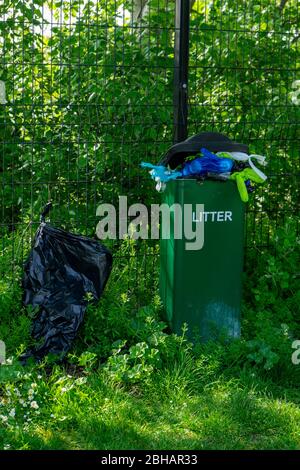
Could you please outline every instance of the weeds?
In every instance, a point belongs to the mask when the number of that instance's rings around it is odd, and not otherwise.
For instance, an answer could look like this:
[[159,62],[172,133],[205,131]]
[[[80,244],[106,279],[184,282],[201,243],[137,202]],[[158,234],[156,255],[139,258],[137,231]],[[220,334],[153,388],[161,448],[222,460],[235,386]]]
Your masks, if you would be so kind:
[[98,304],[89,304],[84,324],[65,364],[57,365],[48,357],[42,364],[21,367],[16,358],[30,342],[31,311],[22,307],[20,286],[21,266],[11,275],[11,253],[9,246],[4,254],[2,266],[6,273],[1,282],[1,314],[0,337],[5,340],[12,364],[0,367],[0,446],[5,449],[90,448],[197,448],[201,449],[300,448],[299,433],[297,423],[300,417],[299,368],[291,363],[292,341],[299,336],[299,278],[297,271],[299,260],[299,242],[294,225],[288,224],[273,239],[276,256],[264,252],[256,262],[255,277],[248,261],[247,289],[243,309],[243,338],[230,342],[189,343],[185,325],[181,336],[171,334],[163,318],[163,312],[157,292],[157,248],[129,240],[124,241],[115,257],[115,265],[104,295]]

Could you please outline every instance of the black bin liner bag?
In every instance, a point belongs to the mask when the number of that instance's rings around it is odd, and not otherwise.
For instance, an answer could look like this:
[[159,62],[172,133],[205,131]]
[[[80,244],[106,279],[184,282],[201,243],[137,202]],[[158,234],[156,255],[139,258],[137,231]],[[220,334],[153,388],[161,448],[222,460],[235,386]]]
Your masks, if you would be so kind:
[[63,358],[70,348],[83,319],[87,304],[87,293],[91,295],[96,302],[100,298],[112,268],[112,254],[98,241],[82,236],[69,233],[63,230],[42,222],[36,234],[33,247],[25,264],[23,282],[24,295],[23,300],[24,305],[31,305],[38,308],[32,327],[32,335],[37,343],[21,357],[21,362],[26,362],[30,356],[39,362],[47,354],[55,354]]

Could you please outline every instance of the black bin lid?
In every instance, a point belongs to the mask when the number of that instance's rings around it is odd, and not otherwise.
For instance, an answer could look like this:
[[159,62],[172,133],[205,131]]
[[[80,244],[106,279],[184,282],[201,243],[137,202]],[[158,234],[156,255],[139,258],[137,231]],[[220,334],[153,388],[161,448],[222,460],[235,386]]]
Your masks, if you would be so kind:
[[233,152],[243,152],[249,154],[248,145],[235,142],[230,139],[226,136],[222,134],[214,132],[203,132],[190,137],[182,142],[176,144],[171,147],[162,158],[159,163],[159,165],[168,166],[172,169],[174,169],[185,161],[188,156],[192,156],[198,154],[203,147],[212,152],[226,151]]

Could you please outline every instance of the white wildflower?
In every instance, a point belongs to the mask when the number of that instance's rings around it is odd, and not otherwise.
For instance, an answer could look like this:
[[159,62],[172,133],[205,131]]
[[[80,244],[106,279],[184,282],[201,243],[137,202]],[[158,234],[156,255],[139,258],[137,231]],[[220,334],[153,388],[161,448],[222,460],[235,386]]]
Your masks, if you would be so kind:
[[8,421],[8,417],[3,415],[0,415],[0,420],[1,418],[2,422],[7,422]]
[[87,382],[87,379],[85,377],[81,377],[75,380],[76,384],[81,385]]
[[32,401],[30,406],[35,409],[38,409],[39,407],[39,406],[36,401]]
[[9,412],[9,416],[13,418],[15,418],[15,408],[14,408]]

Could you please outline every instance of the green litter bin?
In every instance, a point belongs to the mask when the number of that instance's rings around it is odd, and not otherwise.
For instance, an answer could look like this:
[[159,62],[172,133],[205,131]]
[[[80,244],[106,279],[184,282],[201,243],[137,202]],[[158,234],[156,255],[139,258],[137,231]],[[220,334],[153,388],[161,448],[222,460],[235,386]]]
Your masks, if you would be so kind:
[[[190,337],[199,336],[202,341],[216,338],[222,335],[235,338],[240,336],[240,310],[242,285],[244,223],[244,205],[241,201],[235,183],[231,181],[221,182],[208,180],[201,182],[189,179],[172,181],[168,184],[162,201],[171,207],[174,203],[187,204],[192,204],[193,218],[193,225],[203,220],[204,226],[204,243],[202,248],[198,250],[186,250],[186,240],[184,236],[180,239],[174,239],[174,224],[170,223],[170,239],[160,239],[160,295],[165,308],[167,319],[173,331],[180,335],[183,323],[188,323]],[[202,214],[196,213],[196,204],[204,204],[204,210]]]
[[[241,200],[234,181],[216,181],[207,179],[201,182],[195,179],[178,179],[169,182],[163,194],[162,202],[170,207],[176,203],[181,205],[188,204],[192,205],[193,219],[192,226],[202,221],[204,225],[204,243],[201,249],[195,250],[186,250],[187,239],[183,236],[180,240],[174,237],[174,224],[170,223],[170,238],[160,239],[160,294],[165,311],[167,320],[172,330],[181,335],[183,323],[188,323],[188,336],[192,339],[197,337],[203,342],[221,337],[228,338],[236,338],[240,336],[240,328],[242,283],[245,205]],[[201,214],[197,212],[196,204],[204,204]]]

